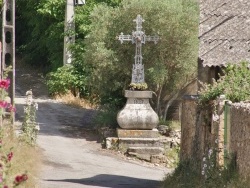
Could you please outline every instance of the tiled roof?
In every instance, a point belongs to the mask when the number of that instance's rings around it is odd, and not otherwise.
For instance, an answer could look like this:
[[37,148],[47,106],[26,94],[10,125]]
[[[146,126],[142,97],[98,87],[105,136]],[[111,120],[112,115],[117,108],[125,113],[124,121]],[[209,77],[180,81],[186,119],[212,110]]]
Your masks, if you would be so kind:
[[203,66],[222,66],[228,63],[237,63],[246,60],[250,61],[250,0],[200,0],[200,22],[199,33],[200,43],[199,56],[203,61]]

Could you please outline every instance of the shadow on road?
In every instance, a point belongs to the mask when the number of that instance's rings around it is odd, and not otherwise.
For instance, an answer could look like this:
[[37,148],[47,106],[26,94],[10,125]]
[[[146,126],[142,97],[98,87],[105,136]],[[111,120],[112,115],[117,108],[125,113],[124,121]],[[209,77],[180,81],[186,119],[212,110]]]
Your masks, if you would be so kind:
[[[96,115],[98,111],[91,109],[77,108],[66,105],[55,101],[50,99],[34,99],[38,104],[38,110],[36,114],[36,121],[40,127],[39,135],[61,136],[71,138],[83,138],[89,141],[95,141],[100,142],[98,135],[96,134],[96,130],[93,122]],[[16,107],[17,111],[16,114],[16,121],[23,122],[24,116],[24,105],[25,97],[15,97],[18,99],[16,103]]]
[[155,188],[160,187],[160,185],[161,181],[152,180],[135,178],[131,177],[115,175],[103,174],[99,174],[101,175],[94,176],[90,178],[78,179],[66,179],[58,180],[48,179],[44,181],[62,182],[75,183],[85,185],[93,186],[97,186],[111,188]]

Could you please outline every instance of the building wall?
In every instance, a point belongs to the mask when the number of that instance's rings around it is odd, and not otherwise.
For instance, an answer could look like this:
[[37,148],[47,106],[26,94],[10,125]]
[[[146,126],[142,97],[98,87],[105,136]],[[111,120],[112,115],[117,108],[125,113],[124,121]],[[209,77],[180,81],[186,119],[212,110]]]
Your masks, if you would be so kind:
[[185,160],[189,159],[196,160],[197,162],[202,160],[202,158],[206,155],[208,150],[214,147],[216,137],[218,137],[218,133],[219,121],[213,121],[212,117],[212,111],[213,105],[208,104],[205,109],[200,109],[197,104],[198,100],[197,101],[197,97],[187,96],[183,99],[182,105],[182,109],[181,128],[182,132],[181,143],[181,147],[180,154],[181,160]]
[[250,174],[250,104],[248,103],[235,103],[237,104],[232,104],[230,110],[230,117],[231,115],[230,122],[231,126],[230,127],[230,144],[229,151],[230,153],[234,153],[236,158],[236,163],[240,173],[241,174],[245,176]]
[[182,109],[181,124],[182,124],[181,129],[181,141],[180,152],[181,160],[185,160],[189,159],[192,155],[193,142],[195,137],[195,130],[197,109],[196,98],[192,98],[191,96],[185,96],[183,101],[181,109]]
[[227,102],[222,99],[214,102],[213,108],[208,107],[201,109],[197,106],[197,100],[194,98],[185,96],[182,103],[181,134],[181,139],[180,158],[182,161],[190,159],[198,161],[200,162],[210,148],[218,148],[217,161],[219,165],[224,165],[227,161],[227,157],[224,153],[228,153],[232,156],[235,156],[236,164],[241,175],[246,176],[250,174],[250,103],[237,103],[228,105],[228,109],[226,112],[224,106]]

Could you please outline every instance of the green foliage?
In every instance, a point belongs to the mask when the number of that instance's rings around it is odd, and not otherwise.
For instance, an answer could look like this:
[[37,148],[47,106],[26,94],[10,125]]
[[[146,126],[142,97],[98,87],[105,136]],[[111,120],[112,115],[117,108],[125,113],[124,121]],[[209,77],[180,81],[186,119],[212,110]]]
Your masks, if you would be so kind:
[[52,72],[47,75],[47,84],[49,91],[51,95],[65,94],[69,92],[70,90],[73,94],[77,95],[76,91],[80,92],[83,96],[88,96],[88,89],[86,86],[87,78],[84,74],[84,69],[83,71],[80,67],[68,65],[69,66],[65,66],[58,68],[56,72]]
[[112,105],[103,105],[99,111],[96,118],[95,118],[94,122],[99,128],[102,127],[108,127],[113,129],[117,127],[118,127],[117,120],[116,121],[117,114],[119,109],[115,106],[111,104]]
[[16,29],[17,39],[16,43],[18,48],[18,52],[22,54],[26,61],[27,62],[34,65],[39,66],[49,67],[50,69],[54,69],[63,64],[63,48],[64,26],[65,4],[65,0],[52,0],[54,1],[46,0],[43,1],[29,0],[16,1]]
[[213,84],[204,84],[203,87],[199,93],[200,94],[199,103],[202,104],[207,104],[210,100],[214,100],[215,99],[219,96],[223,94],[227,97],[225,98],[234,102],[238,102],[248,100],[250,99],[250,72],[248,67],[249,63],[247,62],[242,62],[238,65],[233,64],[229,64],[223,72],[224,75],[220,77],[221,78],[217,81],[213,80]]
[[18,140],[16,137],[15,131],[11,125],[6,122],[8,121],[2,121],[6,111],[11,112],[15,111],[15,109],[9,102],[8,92],[7,91],[10,85],[10,79],[2,79],[0,82],[0,114],[1,118],[0,135],[0,167],[1,165],[0,172],[0,187],[12,187],[27,186],[26,181],[28,180],[28,176],[25,170],[24,165],[20,170],[20,164],[28,164],[27,159],[21,161],[26,161],[21,163],[20,160],[16,160],[19,154],[18,149],[27,154],[25,149],[24,151],[25,146],[23,145],[22,141]]
[[167,1],[163,0],[155,1],[151,0],[147,1],[141,0],[129,0],[122,2],[120,6],[115,8],[102,4],[94,8],[90,15],[91,20],[90,33],[86,36],[84,52],[82,56],[82,66],[88,65],[93,68],[90,74],[91,83],[90,81],[91,92],[99,95],[102,104],[108,98],[119,99],[123,98],[123,92],[130,83],[132,65],[134,61],[135,46],[130,43],[126,43],[121,44],[116,38],[120,33],[129,34],[135,29],[135,24],[133,21],[139,13],[144,19],[143,28],[146,34],[151,35],[158,34],[161,38],[158,44],[150,43],[143,45],[143,57],[145,68],[146,80],[150,89],[154,91],[161,98],[161,102],[164,103],[163,99],[167,93],[171,92],[179,87],[185,82],[187,77],[196,70],[197,47],[198,9],[197,2],[190,0],[186,1],[182,0],[173,0]]
[[250,177],[243,177],[239,176],[236,165],[236,159],[235,154],[230,155],[223,167],[218,164],[218,155],[221,151],[218,146],[218,142],[216,139],[214,146],[208,149],[202,160],[203,161],[195,161],[191,159],[185,161],[181,161],[173,173],[166,176],[163,182],[163,187],[190,188],[196,187],[208,188],[220,187],[235,188],[233,187],[241,188],[245,187],[250,181]]
[[47,75],[47,84],[49,91],[51,95],[61,94],[65,94],[69,91],[74,87],[75,76],[73,74],[73,67],[71,66],[66,66],[58,68],[56,72],[52,72]]
[[176,168],[178,166],[179,162],[179,156],[180,150],[180,146],[176,146],[174,147],[173,147],[169,149],[167,149],[165,155],[167,159],[167,164],[165,165],[169,168]]
[[[64,26],[66,2],[65,0],[45,0],[41,1],[33,0],[22,0],[20,1],[16,1],[16,33],[18,37],[16,41],[18,52],[22,54],[26,61],[27,62],[34,65],[47,67],[48,70],[55,70],[59,67],[63,65],[63,46],[64,36],[68,33],[64,33]],[[82,45],[82,39],[83,41],[85,36],[89,31],[89,26],[90,22],[89,15],[94,6],[100,3],[105,2],[111,6],[117,6],[120,2],[120,0],[88,0],[86,4],[87,5],[75,7],[76,38],[81,48],[85,48]]]
[[[57,81],[63,77],[58,74],[66,71],[58,70],[55,75],[49,76],[49,85],[50,93],[54,94],[64,92],[73,88],[78,88],[83,96],[88,95],[94,100],[102,104],[109,103],[111,100],[117,102],[116,105],[120,106],[124,103],[123,92],[130,83],[132,64],[134,60],[133,56],[135,46],[128,43],[121,45],[116,37],[121,32],[129,34],[134,30],[135,25],[132,21],[139,13],[146,20],[143,26],[147,35],[157,34],[162,38],[157,45],[149,43],[143,47],[143,53],[145,66],[146,78],[150,89],[153,90],[163,105],[167,95],[172,92],[177,91],[196,69],[198,21],[198,6],[196,0],[172,0],[168,1],[160,0],[159,1],[131,0],[121,2],[121,0],[88,0],[86,5],[75,7],[76,43],[70,47],[73,52],[73,62],[74,72],[68,73],[66,77],[70,77],[69,81]],[[48,68],[48,70],[55,70],[63,64],[63,37],[68,33],[64,33],[65,1],[61,0],[49,1],[23,0],[17,2],[16,20],[17,28],[16,34],[19,36],[16,42],[18,48],[18,52],[22,54],[26,61],[35,65],[41,65]],[[153,104],[160,104],[155,102],[156,98],[154,98]]]
[[204,178],[204,174],[203,176],[200,171],[199,173],[199,168],[197,168],[197,161],[187,160],[189,161],[182,161],[174,171],[172,174],[168,174],[163,181],[163,187],[166,188],[170,187],[181,188],[213,188],[217,187],[238,188],[243,188],[248,187],[250,182],[250,178],[246,178],[242,177],[239,176],[237,170],[233,164],[233,162],[226,168],[220,170],[217,168],[213,168],[212,175],[210,178]]

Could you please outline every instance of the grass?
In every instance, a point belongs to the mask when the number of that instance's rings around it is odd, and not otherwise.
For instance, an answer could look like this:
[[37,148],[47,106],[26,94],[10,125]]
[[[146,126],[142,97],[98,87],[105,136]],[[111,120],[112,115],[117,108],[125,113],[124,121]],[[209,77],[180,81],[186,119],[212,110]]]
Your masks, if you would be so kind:
[[[13,157],[12,157],[11,161],[7,162],[8,164],[5,165],[5,176],[4,183],[10,187],[13,183],[14,180],[17,175],[27,174],[28,178],[29,179],[18,186],[19,187],[23,187],[32,188],[36,187],[38,177],[39,170],[41,166],[41,160],[40,156],[41,156],[39,148],[32,146],[29,145],[19,139],[14,131],[14,129],[9,125],[4,125],[4,126],[0,128],[1,132],[1,142],[2,142],[0,155],[5,156],[11,152],[13,153]],[[8,168],[6,166],[10,165]]]
[[218,169],[214,169],[214,170],[211,177],[205,178],[199,171],[197,167],[197,163],[194,161],[184,161],[178,164],[178,166],[172,174],[168,174],[164,179],[162,184],[162,188],[220,188],[249,188],[250,186],[250,178],[244,177],[239,176],[239,175],[235,166],[231,165],[227,168],[223,170],[219,171]]
[[90,109],[95,108],[95,106],[86,100],[81,98],[76,97],[71,93],[70,92],[64,95],[58,95],[54,97],[57,100],[61,101],[66,104],[71,106],[79,108],[83,108]]
[[174,121],[166,120],[168,121],[160,119],[159,124],[159,125],[163,125],[167,126],[170,130],[180,130],[181,128],[181,122],[179,121]]

